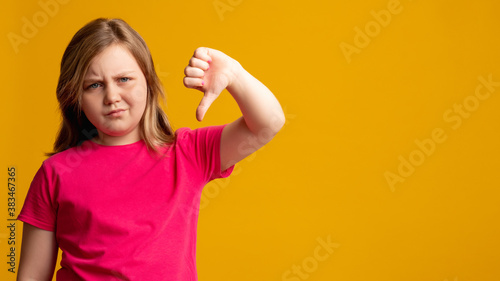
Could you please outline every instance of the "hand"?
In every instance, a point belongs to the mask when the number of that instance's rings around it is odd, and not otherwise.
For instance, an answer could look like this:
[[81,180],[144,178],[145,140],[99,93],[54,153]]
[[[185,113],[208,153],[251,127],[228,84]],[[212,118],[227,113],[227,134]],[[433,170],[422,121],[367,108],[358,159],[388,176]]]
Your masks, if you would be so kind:
[[194,54],[191,58],[188,66],[184,69],[185,76],[183,80],[185,87],[196,89],[203,92],[204,96],[199,105],[196,112],[196,117],[198,121],[202,121],[206,112],[210,106],[217,98],[224,89],[230,86],[238,78],[236,78],[241,67],[237,61],[217,50],[204,47],[200,47],[195,50]]

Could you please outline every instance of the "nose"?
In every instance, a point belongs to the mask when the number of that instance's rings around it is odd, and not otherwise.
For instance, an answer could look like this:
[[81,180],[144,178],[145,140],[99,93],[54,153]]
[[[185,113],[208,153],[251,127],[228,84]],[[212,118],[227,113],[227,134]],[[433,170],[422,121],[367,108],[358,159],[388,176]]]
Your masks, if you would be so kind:
[[111,83],[106,86],[105,91],[104,103],[107,105],[109,105],[121,101],[121,97],[120,88],[115,85],[112,84],[114,83]]

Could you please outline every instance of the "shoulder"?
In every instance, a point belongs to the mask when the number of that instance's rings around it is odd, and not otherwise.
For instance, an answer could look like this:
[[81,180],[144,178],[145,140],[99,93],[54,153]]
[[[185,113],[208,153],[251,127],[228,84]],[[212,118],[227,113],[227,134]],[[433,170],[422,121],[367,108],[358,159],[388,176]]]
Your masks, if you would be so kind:
[[224,125],[219,125],[202,127],[194,129],[192,129],[188,127],[184,127],[180,128],[175,131],[176,139],[184,140],[191,137],[201,137],[205,136],[208,137],[217,136],[221,134],[223,129],[228,124],[222,124]]
[[188,137],[193,134],[193,130],[191,128],[187,127],[181,127],[175,131],[175,137],[176,141],[183,140],[187,138]]
[[67,161],[74,156],[76,156],[77,152],[78,151],[76,147],[73,147],[57,153],[51,156],[43,161],[42,165],[49,166],[51,166],[59,164],[63,162]]
[[177,149],[181,149],[202,152],[216,148],[218,148],[221,140],[222,131],[227,124],[222,125],[209,126],[192,129],[186,127],[180,128],[175,132],[176,136],[176,145]]
[[64,173],[73,170],[81,164],[84,158],[86,158],[98,149],[97,145],[91,141],[85,141],[80,146],[72,147],[53,155],[43,161],[42,168],[46,169],[46,172],[55,172]]

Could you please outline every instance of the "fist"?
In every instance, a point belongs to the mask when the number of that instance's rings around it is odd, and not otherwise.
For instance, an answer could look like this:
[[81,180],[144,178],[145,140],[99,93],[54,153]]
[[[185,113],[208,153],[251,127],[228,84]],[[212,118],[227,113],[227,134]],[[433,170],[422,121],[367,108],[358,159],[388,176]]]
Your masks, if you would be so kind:
[[239,63],[235,60],[221,52],[217,50],[204,47],[201,47],[196,49],[187,66],[184,70],[185,76],[183,80],[185,87],[199,90],[204,93],[204,95],[196,111],[196,117],[198,121],[202,121],[206,112],[210,106],[217,98],[223,90],[231,85],[235,80],[240,67]]

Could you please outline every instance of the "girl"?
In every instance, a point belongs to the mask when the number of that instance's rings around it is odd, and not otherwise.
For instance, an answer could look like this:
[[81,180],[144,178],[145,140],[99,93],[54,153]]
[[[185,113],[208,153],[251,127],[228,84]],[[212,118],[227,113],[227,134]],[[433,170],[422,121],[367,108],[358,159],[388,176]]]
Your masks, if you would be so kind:
[[158,101],[165,98],[148,48],[138,33],[122,20],[101,18],[87,24],[75,34],[63,55],[57,93],[63,120],[50,157],[43,162],[32,182],[18,219],[24,222],[23,239],[17,280],[52,280],[59,247],[62,251],[61,269],[56,272],[56,280],[197,280],[195,260],[196,230],[201,192],[204,185],[213,179],[230,176],[235,164],[271,140],[284,124],[284,115],[278,101],[266,87],[244,70],[238,62],[219,51],[204,47],[196,49],[185,70],[184,85],[205,93],[196,111],[196,118],[201,122],[207,110],[223,89],[227,89],[239,106],[243,116],[228,124],[193,129],[183,128],[173,131]]

